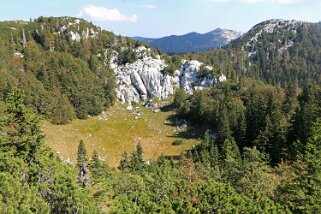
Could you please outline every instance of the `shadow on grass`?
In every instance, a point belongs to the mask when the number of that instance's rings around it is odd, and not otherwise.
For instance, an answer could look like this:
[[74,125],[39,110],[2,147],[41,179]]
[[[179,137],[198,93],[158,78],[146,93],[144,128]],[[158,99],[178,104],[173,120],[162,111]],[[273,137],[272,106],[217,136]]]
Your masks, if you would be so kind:
[[[166,119],[165,125],[169,126],[176,127],[176,131],[173,135],[167,136],[173,138],[194,139],[199,139],[203,138],[204,135],[207,130],[206,126],[204,125],[193,124],[193,123],[185,119],[184,116],[178,114],[169,115]],[[177,110],[172,103],[167,105],[160,107],[161,112],[174,112]]]
[[174,134],[167,137],[175,138],[190,139],[198,139],[196,140],[202,139],[207,129],[205,127],[199,126],[192,126],[190,127],[189,127],[185,130],[179,130]]
[[186,120],[182,117],[178,115],[169,115],[171,116],[167,117],[166,123],[165,125],[176,127],[176,132],[172,135],[167,137],[177,138],[190,139],[199,139],[203,138],[204,135],[207,130],[207,127],[203,125],[194,124]]
[[174,105],[173,104],[170,104],[162,106],[159,108],[162,112],[166,112],[175,111]]

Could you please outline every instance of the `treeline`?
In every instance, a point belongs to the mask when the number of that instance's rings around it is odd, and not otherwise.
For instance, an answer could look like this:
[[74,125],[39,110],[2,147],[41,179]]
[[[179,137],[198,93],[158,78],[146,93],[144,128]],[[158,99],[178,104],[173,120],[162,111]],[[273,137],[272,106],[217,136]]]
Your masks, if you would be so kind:
[[238,84],[229,82],[224,84],[218,85],[207,91],[200,91],[191,96],[187,96],[183,91],[178,90],[174,96],[174,106],[178,111],[181,117],[187,118],[195,123],[204,124],[208,129],[214,133],[212,137],[221,147],[226,139],[234,139],[241,152],[246,147],[255,147],[260,151],[268,154],[271,159],[271,163],[276,164],[286,160],[292,160],[297,145],[297,141],[304,142],[310,133],[312,125],[321,114],[321,87],[314,85],[306,85],[301,91],[290,84],[284,89],[280,89],[247,79],[246,79],[248,87],[242,87]]
[[145,163],[142,158],[142,149],[139,144],[136,150],[129,156],[125,153],[120,165],[123,177],[135,176],[131,179],[122,179],[114,188],[115,200],[111,207],[111,211],[115,213],[127,212],[156,213],[284,213],[319,213],[321,209],[319,196],[321,187],[320,183],[321,165],[320,157],[321,141],[321,102],[321,87],[307,84],[302,90],[296,90],[293,85],[288,85],[284,90],[269,86],[246,78],[246,88],[229,82],[225,84],[219,85],[208,91],[201,91],[190,96],[179,90],[175,94],[173,104],[182,118],[188,119],[194,123],[201,124],[207,128],[203,141],[193,149],[184,154],[178,162],[168,158],[160,157],[157,162]]

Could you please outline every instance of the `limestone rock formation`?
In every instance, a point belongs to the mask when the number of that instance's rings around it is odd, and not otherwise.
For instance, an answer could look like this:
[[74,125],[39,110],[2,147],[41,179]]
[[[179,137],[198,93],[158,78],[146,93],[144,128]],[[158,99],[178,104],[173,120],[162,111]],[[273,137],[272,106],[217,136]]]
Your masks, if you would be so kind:
[[183,60],[180,69],[175,71],[173,75],[164,74],[162,71],[166,66],[165,61],[160,58],[160,56],[156,56],[156,59],[151,57],[149,53],[150,49],[140,47],[135,49],[138,56],[140,56],[138,60],[132,64],[118,65],[117,62],[117,56],[112,57],[110,64],[114,70],[116,77],[116,97],[122,102],[128,102],[144,100],[153,98],[166,99],[170,95],[174,94],[176,88],[180,87],[188,93],[191,94],[196,90],[200,90],[205,88],[210,87],[219,82],[226,81],[226,77],[224,75],[218,78],[213,78],[211,75],[201,76],[201,70],[205,69],[209,70],[213,69],[209,66],[202,67],[202,63],[194,60],[190,61]]

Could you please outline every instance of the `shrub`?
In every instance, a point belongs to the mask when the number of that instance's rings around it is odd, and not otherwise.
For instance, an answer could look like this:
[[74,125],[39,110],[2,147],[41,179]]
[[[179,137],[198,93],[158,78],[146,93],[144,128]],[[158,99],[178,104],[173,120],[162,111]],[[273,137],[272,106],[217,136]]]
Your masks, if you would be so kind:
[[131,49],[129,48],[119,52],[118,59],[118,64],[121,65],[125,65],[127,63],[135,63],[133,62],[137,61],[137,57],[136,53]]
[[181,63],[181,58],[177,56],[172,56],[174,57],[169,57],[166,59],[166,63],[168,66],[163,69],[162,72],[165,74],[169,75],[173,75],[176,70],[180,69]]
[[175,146],[182,145],[183,144],[183,140],[176,140],[171,144]]

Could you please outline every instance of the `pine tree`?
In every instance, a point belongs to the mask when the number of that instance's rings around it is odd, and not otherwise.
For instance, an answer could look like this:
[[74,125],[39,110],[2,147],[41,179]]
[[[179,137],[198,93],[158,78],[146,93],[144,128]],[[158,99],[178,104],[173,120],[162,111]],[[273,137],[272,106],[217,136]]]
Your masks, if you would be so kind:
[[276,98],[272,103],[270,116],[271,120],[272,128],[272,132],[271,134],[272,136],[269,142],[267,150],[271,158],[273,163],[278,163],[287,158],[287,143],[286,141],[288,125],[286,119],[284,115],[281,111],[281,106],[280,102]]
[[23,158],[26,162],[32,162],[35,158],[35,157],[43,142],[44,135],[42,133],[39,123],[40,119],[39,117],[29,113],[29,110],[25,106],[23,102],[24,95],[23,95],[22,91],[14,87],[9,94],[6,105],[5,113],[8,114],[2,120],[2,128],[1,132],[5,133],[6,139],[1,142],[6,142],[3,146],[9,149],[14,149],[14,153],[19,157]]
[[110,173],[109,167],[108,166],[104,160],[101,160],[97,152],[95,150],[93,153],[91,167],[92,179],[93,177],[94,182],[96,182],[100,180],[105,180],[108,176]]
[[218,137],[217,141],[220,145],[221,144],[227,139],[230,138],[232,133],[230,127],[230,126],[227,109],[226,105],[223,103],[221,103],[217,115],[218,119],[217,126]]
[[222,148],[222,158],[223,168],[224,172],[223,173],[225,178],[232,182],[234,184],[238,181],[241,176],[241,157],[239,149],[234,139],[230,137],[224,141]]
[[138,143],[136,147],[136,152],[137,156],[136,156],[138,161],[142,163],[143,161],[143,149],[140,143]]
[[293,172],[293,181],[286,183],[280,187],[280,202],[288,205],[293,213],[321,213],[321,206],[320,208],[321,201],[321,135],[321,119],[319,118],[314,124],[311,128],[311,132],[302,153],[298,153],[297,161],[292,164]]
[[128,169],[129,165],[129,161],[127,152],[124,152],[122,156],[122,160],[120,162],[119,169],[122,170]]
[[311,128],[313,124],[321,113],[320,107],[321,105],[320,101],[321,99],[321,93],[317,90],[321,90],[316,87],[310,85],[306,85],[303,89],[303,90],[302,94],[298,97],[300,105],[298,110],[295,116],[294,125],[293,123],[292,129],[289,135],[289,140],[290,142],[294,142],[299,139],[302,143],[305,142],[308,137],[310,132],[311,132]]
[[240,112],[237,118],[236,125],[236,127],[233,127],[233,136],[238,145],[239,145],[241,151],[246,144],[246,120],[244,112],[242,112],[244,111]]
[[143,153],[143,149],[140,143],[138,143],[136,147],[136,149],[131,155],[130,161],[129,164],[132,171],[140,171],[142,169],[144,161],[143,163],[143,156],[142,158]]
[[89,186],[90,182],[89,176],[88,159],[87,153],[83,140],[81,140],[78,147],[77,162],[78,174],[78,178],[79,182],[83,188],[84,187]]
[[270,173],[272,169],[268,164],[268,156],[264,153],[263,153],[256,149],[256,147],[250,148],[245,147],[243,152],[242,171],[243,175],[238,185],[241,192],[249,195],[255,192],[263,193],[265,195],[273,195],[275,190],[271,184],[273,181],[274,176]]
[[247,132],[246,136],[247,140],[247,146],[252,146],[253,142],[257,137],[262,129],[264,129],[265,125],[266,109],[267,109],[265,101],[262,95],[255,91],[253,88],[250,94],[249,99],[247,106],[246,115],[247,126],[246,128]]
[[290,120],[295,113],[297,109],[299,104],[298,103],[296,94],[296,90],[293,84],[289,84],[286,89],[285,96],[285,100],[282,107],[283,109],[283,111],[286,115],[288,120]]
[[259,151],[267,152],[268,147],[270,143],[271,139],[273,135],[273,129],[271,120],[269,114],[266,118],[266,125],[264,129],[260,131],[259,135],[258,136],[254,141],[254,145],[259,149]]
[[187,98],[187,95],[184,90],[183,90],[179,88],[177,89],[176,90],[174,96],[173,106],[178,109],[179,112],[182,109]]
[[217,144],[213,142],[210,148],[209,154],[210,158],[211,166],[215,168],[218,168],[220,163],[220,157],[219,150]]
[[99,169],[101,166],[101,159],[100,161],[99,156],[96,150],[94,150],[92,158],[92,168],[97,169]]

